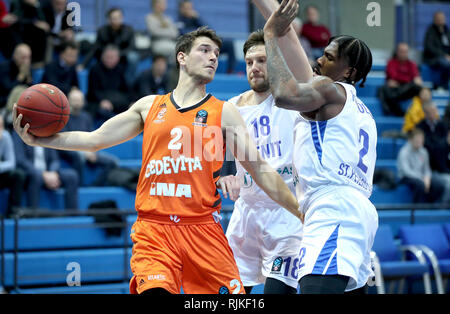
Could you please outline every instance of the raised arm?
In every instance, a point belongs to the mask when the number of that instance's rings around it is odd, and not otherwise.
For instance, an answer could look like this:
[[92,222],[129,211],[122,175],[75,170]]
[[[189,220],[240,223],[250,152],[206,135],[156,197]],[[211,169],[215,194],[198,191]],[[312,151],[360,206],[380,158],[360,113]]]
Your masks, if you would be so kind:
[[279,174],[262,158],[248,133],[246,126],[238,110],[231,103],[225,102],[222,115],[222,127],[225,134],[228,147],[235,157],[250,174],[258,186],[273,200],[297,217],[302,219],[302,215],[298,210],[299,205],[295,197],[289,189]]
[[[313,73],[306,54],[292,25],[290,25],[289,30],[284,36],[277,38],[278,45],[280,48],[281,52],[285,59],[288,67],[292,72],[297,81],[301,83],[306,83],[313,77]],[[252,1],[267,21],[272,13],[278,9],[280,4],[275,0],[252,0]]]
[[28,133],[29,124],[26,124],[22,129],[21,124],[22,115],[17,116],[17,109],[15,104],[13,111],[14,128],[18,134],[26,144],[33,146],[40,146],[62,150],[91,151],[95,151],[110,147],[124,142],[138,135],[143,130],[144,122],[144,118],[142,114],[144,108],[149,108],[154,100],[154,96],[147,96],[139,100],[125,112],[119,114],[108,120],[100,127],[96,130],[91,132],[83,132],[79,131],[67,132],[61,132],[47,138],[36,137]]
[[[296,17],[298,6],[295,0],[283,0],[279,8],[271,14],[264,28],[264,34],[267,57],[267,64],[270,84],[273,96],[278,107],[303,112],[309,112],[317,110],[327,104],[344,104],[346,99],[345,91],[343,87],[335,83],[329,77],[316,77],[312,79],[307,83],[299,83],[288,66],[281,50],[277,39],[285,34],[292,21]],[[311,69],[309,64],[298,65],[299,67],[304,66]]]

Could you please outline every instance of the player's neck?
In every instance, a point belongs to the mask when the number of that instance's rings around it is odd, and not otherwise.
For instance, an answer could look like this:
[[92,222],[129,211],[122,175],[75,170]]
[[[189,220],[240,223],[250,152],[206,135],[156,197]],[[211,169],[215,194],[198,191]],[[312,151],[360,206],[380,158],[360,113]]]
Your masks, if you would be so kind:
[[254,101],[255,105],[258,105],[265,101],[270,95],[270,90],[269,90],[265,92],[257,92],[253,91],[254,97]]
[[196,104],[200,102],[206,95],[206,89],[205,85],[178,84],[176,88],[172,92],[173,97],[177,104],[182,108],[191,106]]

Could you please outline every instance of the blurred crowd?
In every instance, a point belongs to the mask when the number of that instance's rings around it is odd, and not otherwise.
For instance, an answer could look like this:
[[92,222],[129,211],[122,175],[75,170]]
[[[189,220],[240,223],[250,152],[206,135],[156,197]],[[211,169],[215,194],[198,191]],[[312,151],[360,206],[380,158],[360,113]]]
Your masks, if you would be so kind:
[[[146,95],[167,93],[176,86],[178,73],[175,64],[174,50],[177,37],[206,24],[189,0],[178,1],[178,18],[174,20],[166,14],[167,0],[150,0],[151,11],[146,15],[146,25],[150,43],[151,67],[138,73],[137,68],[143,56],[135,45],[136,33],[132,26],[124,23],[124,13],[120,7],[112,7],[106,13],[106,23],[97,29],[95,42],[91,43],[75,41],[77,28],[71,25],[67,8],[67,0],[9,0],[9,8],[4,0],[0,0],[0,72],[0,189],[9,188],[8,216],[13,213],[13,208],[20,206],[38,208],[41,187],[54,190],[64,186],[66,208],[78,209],[77,188],[85,184],[83,169],[86,165],[100,168],[99,176],[90,185],[100,186],[108,183],[107,174],[118,167],[118,161],[114,156],[104,153],[59,152],[54,150],[25,146],[12,130],[11,110],[23,90],[35,83],[32,73],[37,69],[44,71],[40,81],[57,86],[68,96],[71,109],[71,116],[64,130],[92,130],[111,117],[125,110],[138,99]],[[429,66],[438,77],[431,88],[425,86],[417,64],[409,57],[409,46],[405,43],[399,43],[386,67],[386,84],[379,89],[378,96],[383,106],[384,115],[405,116],[404,134],[411,133],[409,151],[399,155],[399,174],[419,194],[415,201],[435,201],[443,198],[450,199],[450,136],[449,131],[450,109],[440,118],[432,98],[432,90],[448,89],[450,66],[450,32],[443,12],[436,12],[424,39],[423,62]],[[294,21],[294,27],[312,65],[321,56],[332,35],[327,26],[320,22],[320,13],[317,7],[310,5],[304,9],[304,22],[298,18]],[[227,73],[235,73],[236,61],[233,38],[223,38],[222,54],[227,56]],[[88,71],[88,83],[86,96],[80,89],[79,71]],[[411,165],[418,167],[417,159],[426,164],[414,174],[404,168]],[[406,101],[412,101],[406,110],[401,106]],[[413,161],[410,151],[419,152]],[[423,143],[419,140],[413,138],[423,136]],[[400,158],[406,154],[408,158]]]

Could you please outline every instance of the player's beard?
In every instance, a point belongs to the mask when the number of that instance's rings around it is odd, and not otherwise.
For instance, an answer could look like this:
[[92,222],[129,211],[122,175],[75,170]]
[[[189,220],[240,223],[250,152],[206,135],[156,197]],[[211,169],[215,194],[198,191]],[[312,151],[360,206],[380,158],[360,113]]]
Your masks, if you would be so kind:
[[262,93],[268,91],[270,88],[269,80],[268,79],[264,79],[263,82],[255,83],[251,81],[249,82],[250,84],[251,89],[258,93]]

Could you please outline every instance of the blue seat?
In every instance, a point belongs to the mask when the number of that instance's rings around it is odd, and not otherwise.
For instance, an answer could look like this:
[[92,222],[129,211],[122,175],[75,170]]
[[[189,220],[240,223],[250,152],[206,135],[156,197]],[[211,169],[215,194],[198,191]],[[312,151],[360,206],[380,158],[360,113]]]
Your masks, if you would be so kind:
[[397,238],[399,229],[402,225],[411,224],[412,212],[411,210],[378,210],[379,226],[386,225],[390,227],[392,233],[394,238]]
[[387,138],[379,138],[377,144],[377,160],[393,159],[397,159],[398,154],[402,146],[407,142],[403,139]]
[[84,95],[87,95],[88,91],[88,87],[89,83],[88,80],[89,74],[89,70],[87,69],[83,69],[85,70],[79,71],[77,73],[79,85],[80,90],[82,91]]
[[[381,284],[386,279],[396,280],[418,275],[422,276],[426,293],[431,293],[431,284],[428,267],[426,261],[419,250],[409,246],[400,246],[396,244],[391,228],[387,225],[380,225],[377,231],[372,249],[372,251],[376,253],[376,263],[375,268],[379,267],[380,271],[379,273],[382,277]],[[416,258],[415,260],[405,260],[405,252],[412,252]]]
[[435,276],[438,293],[444,293],[444,289],[442,279],[442,275],[446,276],[450,276],[450,243],[441,224],[421,224],[419,225],[410,225],[402,226],[399,230],[399,236],[404,244],[417,246],[424,252],[428,259],[429,264],[433,271]]
[[377,133],[380,137],[386,131],[397,131],[401,132],[403,127],[404,121],[405,120],[401,117],[393,117],[379,116],[375,118],[377,130]]
[[371,194],[370,200],[375,204],[399,204],[412,203],[412,195],[407,185],[401,184],[396,189],[390,190],[384,190],[374,185],[372,196]]
[[444,230],[446,234],[449,241],[450,241],[450,223],[445,223],[444,226]]
[[250,89],[246,76],[223,74],[218,73],[215,76],[214,80],[206,86],[208,92],[213,94],[218,93],[232,93],[236,95]]
[[35,84],[41,83],[44,72],[44,68],[36,68],[31,71],[32,77],[32,83]]
[[[81,284],[86,283],[125,281],[131,279],[131,271],[129,265],[129,260],[131,256],[131,248],[127,248],[126,251],[122,248],[107,248],[105,249],[65,250],[61,251],[45,251],[19,252],[17,256],[17,282],[18,286],[42,286],[49,285],[66,284],[66,280],[71,271],[66,269],[74,262],[80,264],[81,278]],[[14,253],[6,253],[4,261],[5,276],[4,281],[4,287],[12,287],[15,283],[14,276],[15,272],[14,268],[15,262]]]

